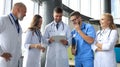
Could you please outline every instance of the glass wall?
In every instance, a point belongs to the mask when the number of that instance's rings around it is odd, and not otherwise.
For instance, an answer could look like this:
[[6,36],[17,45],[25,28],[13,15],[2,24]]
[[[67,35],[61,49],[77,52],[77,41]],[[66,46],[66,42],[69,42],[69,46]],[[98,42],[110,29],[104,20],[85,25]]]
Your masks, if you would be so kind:
[[[111,0],[111,12],[113,16],[114,20],[115,25],[116,24],[119,24],[120,26],[120,0]],[[119,36],[119,44],[120,42],[120,35]],[[118,30],[119,32],[120,31],[119,27]],[[117,33],[120,34],[120,33],[120,32]]]
[[[96,19],[99,19],[101,15],[103,12],[104,0],[73,0],[75,1],[71,0],[62,0],[63,4],[64,4],[74,10],[78,11],[82,14],[89,17]],[[73,7],[73,5],[74,5],[74,6]]]
[[62,3],[67,6],[69,6],[70,2],[69,4],[70,0],[62,0]]
[[6,0],[0,0],[0,16],[4,14],[4,1]]
[[100,7],[101,3],[100,5],[100,0],[91,0],[91,17],[97,19],[101,18],[100,17],[101,5]]
[[117,24],[120,24],[120,0],[111,0],[111,12],[114,18],[114,22]]
[[[104,0],[73,0],[75,1],[71,0],[62,0],[63,4],[64,4],[74,10],[80,11],[81,14],[88,16],[95,19],[100,19],[101,16],[104,12]],[[120,0],[111,0],[111,12],[114,18],[114,20],[116,24],[120,24],[119,21],[120,21],[120,17],[119,12],[120,14],[120,8],[119,10],[120,6]]]
[[63,15],[62,20],[63,22],[67,24],[70,24],[68,22],[69,18],[64,16]]
[[90,17],[91,15],[91,8],[90,10],[91,6],[91,0],[81,0],[81,4],[80,2],[81,5],[80,9],[79,7],[81,14],[83,14]]
[[[79,11],[80,11],[81,14],[88,16],[95,19],[100,19],[100,17],[104,10],[103,8],[104,4],[104,0],[62,0],[62,3],[74,10]],[[17,2],[23,2],[27,7],[27,11],[26,16],[23,21],[20,22],[21,25],[23,29],[24,32],[28,27],[31,21],[34,14],[34,2],[31,0],[13,0],[13,4]],[[120,8],[119,10],[120,6],[120,0],[111,0],[111,12],[114,18],[114,20],[116,24],[120,24],[119,21],[120,21],[120,17],[119,12],[120,14]],[[5,7],[6,9],[4,1],[7,1],[5,0],[0,0],[0,15],[4,15]],[[40,15],[43,16],[42,14],[43,10],[44,9],[40,7],[40,8],[39,12],[40,10]],[[68,22],[68,18],[66,19],[65,20],[65,21],[67,20]],[[64,19],[65,17],[63,17],[63,21]]]

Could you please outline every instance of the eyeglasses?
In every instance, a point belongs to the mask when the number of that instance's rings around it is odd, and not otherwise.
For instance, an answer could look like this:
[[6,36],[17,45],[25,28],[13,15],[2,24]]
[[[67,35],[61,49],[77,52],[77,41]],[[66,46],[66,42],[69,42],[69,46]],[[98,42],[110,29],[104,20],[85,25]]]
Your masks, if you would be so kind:
[[75,17],[77,18],[73,18],[69,21],[73,22],[76,21],[79,17]]

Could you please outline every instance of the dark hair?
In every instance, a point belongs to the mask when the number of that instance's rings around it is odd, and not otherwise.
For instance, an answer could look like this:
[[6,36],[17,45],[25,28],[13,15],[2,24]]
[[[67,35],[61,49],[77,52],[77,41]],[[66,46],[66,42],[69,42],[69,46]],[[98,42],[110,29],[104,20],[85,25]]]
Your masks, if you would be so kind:
[[80,17],[82,15],[77,11],[73,11],[70,15],[70,17],[73,16]]
[[63,12],[62,8],[58,7],[56,7],[55,9],[54,7],[54,12],[59,13],[63,13]]
[[27,28],[33,31],[36,31],[34,30],[39,29],[38,25],[39,23],[39,19],[42,18],[41,16],[37,14],[38,15],[34,15],[34,16],[31,23],[29,28]]

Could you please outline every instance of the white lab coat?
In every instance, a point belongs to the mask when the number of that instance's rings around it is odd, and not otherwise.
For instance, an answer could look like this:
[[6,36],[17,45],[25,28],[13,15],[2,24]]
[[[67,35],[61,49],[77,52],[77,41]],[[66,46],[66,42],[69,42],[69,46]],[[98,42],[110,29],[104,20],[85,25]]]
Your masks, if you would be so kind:
[[[18,59],[19,61],[21,54],[22,56],[21,51],[21,39],[22,31],[20,26],[20,33],[18,34],[16,27],[12,18],[11,17],[10,15],[11,20],[10,22],[9,16],[2,16],[4,17],[0,17],[0,48],[3,50],[0,50],[1,51],[3,52],[1,53],[7,52],[11,54],[12,56],[11,60],[7,62],[5,60],[3,57],[1,57],[0,62],[1,63],[3,63],[2,65],[4,65],[2,66],[1,65],[0,63],[0,65],[0,67],[13,67],[17,67],[18,65]],[[12,20],[13,24],[11,22]]]
[[[97,42],[102,43],[102,51],[96,51],[98,52],[95,51],[95,52],[94,67],[116,67],[116,61],[115,57],[114,48],[115,45],[117,40],[118,40],[118,36],[116,35],[118,35],[117,30],[111,30],[108,28],[104,30],[104,33],[102,29],[101,31],[99,30],[96,35],[97,36],[96,41]],[[94,47],[92,44],[93,47],[93,51],[94,50],[96,50],[97,46],[96,47],[94,43]]]
[[28,49],[30,48],[28,47],[32,44],[40,44],[39,41],[39,39],[35,32],[33,34],[33,31],[29,30],[27,30],[25,40],[25,44],[24,45],[26,49],[24,57],[23,65],[25,65],[22,67],[41,67],[41,57],[40,59],[41,51],[39,49],[35,48]]
[[54,21],[52,22],[46,26],[45,33],[44,32],[44,37],[47,41],[48,44],[46,56],[46,60],[45,67],[69,67],[68,58],[67,47],[70,45],[66,46],[60,43],[56,42],[49,44],[48,41],[49,38],[56,35],[65,35],[67,40],[68,40],[69,45],[71,41],[71,31],[69,27],[64,23],[62,21],[60,22],[58,30],[57,30],[56,26],[56,22]]

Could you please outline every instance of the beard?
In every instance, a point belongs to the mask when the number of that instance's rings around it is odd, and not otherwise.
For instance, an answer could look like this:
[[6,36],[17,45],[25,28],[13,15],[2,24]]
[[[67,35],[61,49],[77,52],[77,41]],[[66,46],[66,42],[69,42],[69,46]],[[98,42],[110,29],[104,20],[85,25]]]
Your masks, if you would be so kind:
[[60,22],[61,20],[60,18],[59,20],[55,20],[55,22]]
[[22,17],[21,13],[18,14],[18,18],[21,22],[23,19],[23,15]]

